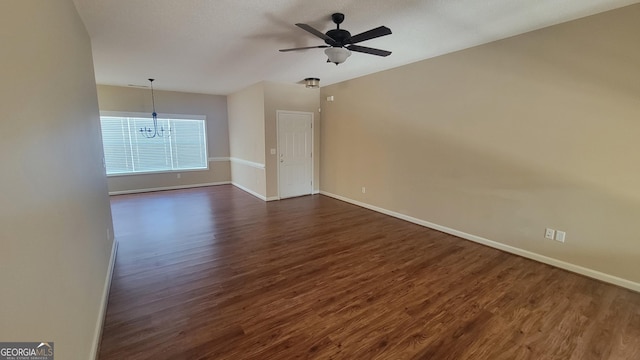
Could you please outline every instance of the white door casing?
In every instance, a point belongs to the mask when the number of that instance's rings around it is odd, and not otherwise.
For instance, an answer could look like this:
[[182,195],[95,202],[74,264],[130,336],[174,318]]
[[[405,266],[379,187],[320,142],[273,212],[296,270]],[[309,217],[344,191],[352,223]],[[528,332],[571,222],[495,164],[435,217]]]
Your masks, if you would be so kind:
[[278,180],[279,198],[285,198],[312,194],[312,176],[313,162],[312,158],[313,140],[313,113],[277,110],[278,172]]

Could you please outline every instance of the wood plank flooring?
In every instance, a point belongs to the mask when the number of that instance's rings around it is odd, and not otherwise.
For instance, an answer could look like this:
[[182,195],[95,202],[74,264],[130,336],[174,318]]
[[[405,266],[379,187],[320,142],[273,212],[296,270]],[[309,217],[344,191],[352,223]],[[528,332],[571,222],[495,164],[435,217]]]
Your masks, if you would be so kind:
[[266,203],[230,185],[112,197],[112,209],[119,246],[100,351],[100,360],[171,359],[395,359],[640,359],[640,294],[593,280],[319,195]]

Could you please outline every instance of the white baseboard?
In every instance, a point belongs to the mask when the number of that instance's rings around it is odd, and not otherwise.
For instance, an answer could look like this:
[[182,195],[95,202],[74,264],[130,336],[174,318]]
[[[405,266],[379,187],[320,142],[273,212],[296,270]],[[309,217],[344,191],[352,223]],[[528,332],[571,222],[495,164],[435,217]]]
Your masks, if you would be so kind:
[[266,202],[279,200],[281,199],[277,196],[271,197],[267,197],[262,195],[258,193],[239,184],[232,182],[231,184],[236,187]]
[[221,182],[203,183],[197,184],[183,185],[163,187],[150,188],[129,190],[119,191],[115,191],[109,192],[109,195],[119,195],[128,194],[149,192],[169,190],[173,190],[193,188],[200,187],[212,186],[221,185],[231,184],[231,181],[225,181]]
[[265,196],[258,193],[239,184],[234,182],[231,182],[232,185],[254,196],[264,201],[267,201],[267,198]]
[[117,253],[118,243],[115,238],[113,241],[111,254],[104,285],[102,298],[99,311],[98,318],[94,335],[94,339],[92,347],[92,359],[97,359],[99,346],[100,344],[102,333],[108,302],[113,272]]
[[468,240],[510,253],[563,269],[605,282],[620,286],[640,293],[640,283],[635,282],[591,269],[539,254],[474,235],[406,215],[372,205],[334,194],[324,191],[320,191],[321,194],[387,215],[459,237]]

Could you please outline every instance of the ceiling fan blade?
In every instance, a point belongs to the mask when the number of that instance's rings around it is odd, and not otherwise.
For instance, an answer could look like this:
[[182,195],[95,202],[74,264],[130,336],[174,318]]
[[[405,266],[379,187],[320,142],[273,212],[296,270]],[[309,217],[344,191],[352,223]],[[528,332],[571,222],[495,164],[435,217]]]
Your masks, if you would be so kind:
[[301,23],[296,23],[295,25],[308,32],[324,40],[333,46],[337,45],[334,39],[314,28],[309,25]]
[[348,43],[353,44],[371,39],[391,34],[392,33],[390,29],[384,26],[379,27],[375,28],[356,35],[352,36],[350,42]]
[[392,52],[384,50],[373,48],[356,45],[350,45],[346,47],[346,48],[352,51],[353,51],[370,54],[385,57],[391,54]]
[[297,48],[281,49],[278,51],[283,52],[294,51],[310,49],[317,48],[326,48],[331,46],[325,45],[320,45],[318,46],[301,47]]

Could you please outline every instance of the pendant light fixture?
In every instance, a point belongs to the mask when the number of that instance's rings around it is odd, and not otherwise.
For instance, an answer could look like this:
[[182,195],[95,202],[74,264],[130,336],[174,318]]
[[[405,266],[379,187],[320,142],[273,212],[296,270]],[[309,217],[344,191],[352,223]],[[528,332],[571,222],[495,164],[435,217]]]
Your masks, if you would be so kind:
[[152,106],[153,110],[152,114],[153,122],[153,128],[145,127],[138,130],[144,137],[151,139],[151,138],[169,136],[170,134],[170,128],[165,129],[161,125],[158,129],[157,118],[157,114],[155,110],[155,103],[153,87],[153,81],[156,79],[148,79],[150,83],[152,99]]

